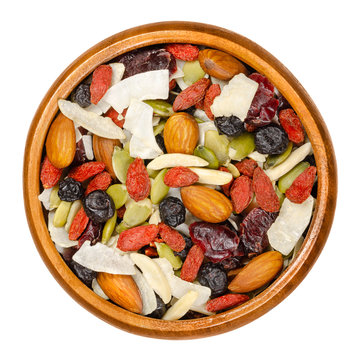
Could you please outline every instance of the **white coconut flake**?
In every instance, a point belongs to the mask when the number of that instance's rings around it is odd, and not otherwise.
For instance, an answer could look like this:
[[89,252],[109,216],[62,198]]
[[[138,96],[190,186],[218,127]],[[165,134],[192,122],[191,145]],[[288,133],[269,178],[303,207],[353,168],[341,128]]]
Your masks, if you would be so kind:
[[178,60],[176,60],[177,65],[177,69],[175,73],[171,74],[169,80],[170,81],[174,79],[184,78],[184,73],[182,69],[182,67],[184,64],[180,67],[180,62],[184,63],[184,61]]
[[187,293],[192,290],[197,292],[198,296],[193,305],[200,306],[208,301],[211,293],[211,289],[207,287],[182,280],[182,279],[174,275],[173,269],[170,263],[167,259],[163,258],[157,258],[153,259],[159,266],[167,279],[169,283],[171,290],[171,294],[175,297],[179,299]]
[[214,130],[217,131],[217,129],[213,121],[209,121],[211,122],[206,122],[198,124],[199,132],[199,139],[198,144],[204,146],[205,142],[205,133],[210,130]]
[[198,118],[203,121],[206,122],[212,122],[211,119],[209,119],[205,112],[206,111],[204,111],[200,109],[196,109],[194,112],[194,117]]
[[75,241],[69,240],[68,234],[64,227],[55,227],[53,224],[53,220],[55,212],[53,211],[54,212],[49,212],[48,217],[48,228],[50,235],[51,238],[54,243],[64,248],[67,248],[72,247],[78,245],[78,241]]
[[156,141],[153,131],[153,127],[152,123],[153,119],[153,111],[152,107],[139,100],[132,99],[125,117],[124,128],[125,129],[131,132],[132,136],[130,140],[130,156],[134,158],[139,157],[146,159],[152,159],[157,157],[163,153]]
[[279,165],[273,168],[271,168],[265,171],[270,180],[278,180],[282,176],[288,172],[300,162],[308,155],[312,152],[312,147],[310,142],[308,142],[293,151],[285,161]]
[[98,115],[102,115],[103,113],[103,112],[100,106],[94,105],[96,104],[90,104],[92,105],[87,106],[89,107],[83,108],[87,111],[95,113]]
[[81,133],[79,129],[79,126],[75,124],[74,123],[75,131],[75,139],[76,143],[80,141],[81,140],[83,135]]
[[110,63],[109,65],[112,69],[112,76],[111,83],[111,87],[118,83],[122,78],[125,71],[125,67],[124,64],[120,63]]
[[135,269],[136,271],[135,275],[132,275],[133,278],[135,282],[139,289],[142,301],[143,306],[142,309],[142,313],[143,315],[147,315],[151,313],[155,310],[157,306],[157,302],[156,298],[155,293],[141,272],[137,269]]
[[109,300],[109,298],[103,291],[96,279],[95,277],[92,281],[92,288],[95,293],[99,296],[106,300]]
[[90,245],[90,241],[85,241],[81,247],[74,255],[72,259],[81,265],[86,267],[94,271],[108,273],[112,274],[133,275],[135,274],[135,270],[134,263],[127,254],[123,255],[116,249],[111,248],[99,242],[92,246]]
[[94,156],[92,144],[92,136],[90,135],[85,135],[82,137],[85,153],[85,155],[88,160],[93,160],[94,158]]
[[218,84],[220,86],[221,90],[228,84],[228,81],[218,79],[212,76],[210,77],[212,84]]
[[53,188],[46,188],[48,189],[44,189],[40,195],[39,194],[38,198],[42,203],[46,210],[50,210],[50,199],[51,193]]
[[287,256],[293,249],[297,242],[298,242],[310,221],[314,204],[314,198],[311,196],[301,204],[292,203],[289,199],[285,199],[280,210],[279,215],[275,221],[268,230],[267,235],[271,246],[276,250]]
[[222,116],[231,116],[233,115],[238,117],[244,122],[258,87],[258,83],[250,79],[241,73],[241,74],[236,75],[229,81],[228,85],[224,86],[220,95],[215,98],[213,103],[210,108],[215,117]]
[[58,103],[60,111],[67,117],[72,120],[78,125],[83,127],[92,133],[97,135],[103,137],[111,139],[123,139],[125,136],[121,128],[114,124],[112,120],[108,117],[103,117],[96,114],[97,113],[90,112],[82,108],[77,104],[66,100],[60,99]]
[[161,70],[150,71],[134,75],[118,82],[118,83],[110,88],[104,96],[103,100],[110,104],[118,113],[122,113],[123,110],[129,106],[132,99],[142,100],[161,99],[167,99],[169,94],[169,72],[167,69]]
[[268,155],[260,154],[259,152],[255,151],[251,153],[247,156],[250,158],[254,160],[254,161],[261,162],[265,162]]
[[148,224],[151,224],[158,225],[161,221],[160,213],[159,209],[156,209],[151,216],[148,222],[150,223]]

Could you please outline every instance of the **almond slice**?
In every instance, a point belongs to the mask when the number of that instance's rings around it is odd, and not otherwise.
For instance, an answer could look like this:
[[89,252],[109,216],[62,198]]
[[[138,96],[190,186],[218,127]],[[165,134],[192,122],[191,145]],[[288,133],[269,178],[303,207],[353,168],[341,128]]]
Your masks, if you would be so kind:
[[121,128],[114,124],[112,120],[108,117],[104,117],[92,112],[86,110],[82,108],[77,104],[67,100],[59,99],[58,104],[59,108],[62,114],[73,121],[78,125],[83,127],[92,133],[97,135],[103,137],[111,139],[124,139],[125,136]]
[[192,290],[188,292],[177,301],[174,305],[169,308],[162,318],[164,320],[177,320],[184,316],[190,309],[192,305],[193,305],[198,296],[198,293]]
[[171,299],[171,291],[169,283],[159,266],[154,260],[145,255],[137,253],[131,253],[130,256],[131,260],[139,267],[143,274],[145,278],[154,291],[161,297],[165,304],[169,303]]
[[231,173],[226,172],[217,170],[201,168],[197,168],[191,167],[190,169],[198,175],[199,177],[198,183],[200,183],[212,185],[224,185],[228,183],[232,180],[233,177]]
[[147,166],[148,169],[153,170],[160,170],[164,168],[169,168],[178,166],[182,166],[189,167],[189,166],[204,167],[210,164],[205,160],[197,156],[178,153],[171,153],[169,154],[165,154],[159,156],[150,162]]

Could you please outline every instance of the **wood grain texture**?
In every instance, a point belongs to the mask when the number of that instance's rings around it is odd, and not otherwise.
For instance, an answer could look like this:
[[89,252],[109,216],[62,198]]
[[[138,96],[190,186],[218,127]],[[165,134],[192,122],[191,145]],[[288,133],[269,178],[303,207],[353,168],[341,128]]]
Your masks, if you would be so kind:
[[[299,285],[311,268],[320,254],[328,236],[334,216],[337,192],[337,170],[333,146],[326,126],[318,110],[308,94],[286,67],[265,50],[245,37],[219,27],[204,24],[187,22],[165,22],[150,24],[123,31],[97,44],[82,55],[65,70],[53,84],[42,101],[35,115],[29,130],[25,151],[23,173],[23,186],[25,209],[30,229],[36,246],[43,260],[52,274],[62,287],[81,305],[100,318],[121,329],[144,336],[169,339],[185,339],[209,336],[225,332],[247,324],[270,310],[284,299]],[[37,198],[40,190],[39,177],[41,156],[47,132],[51,123],[58,111],[57,100],[68,96],[73,88],[78,84],[98,66],[125,52],[147,45],[171,42],[182,42],[200,44],[226,52],[243,61],[267,77],[287,99],[302,121],[313,147],[318,171],[318,196],[314,216],[304,244],[292,263],[271,286],[255,298],[238,307],[220,314],[199,319],[168,322],[149,318],[129,312],[100,298],[77,279],[61,258],[50,239],[41,205]]]

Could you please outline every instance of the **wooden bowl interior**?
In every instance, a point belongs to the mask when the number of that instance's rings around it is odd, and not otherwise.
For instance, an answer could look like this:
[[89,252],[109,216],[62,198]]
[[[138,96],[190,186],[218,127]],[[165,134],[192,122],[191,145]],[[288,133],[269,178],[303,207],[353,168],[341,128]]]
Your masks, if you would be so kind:
[[[60,285],[79,303],[98,317],[117,327],[127,331],[145,336],[170,339],[179,339],[203,337],[222,333],[249,323],[274,307],[291,293],[299,284],[311,268],[322,250],[330,230],[335,210],[337,189],[336,161],[330,137],[319,112],[309,96],[292,74],[276,59],[266,51],[251,41],[233,32],[210,25],[185,22],[167,22],[146,25],[121,32],[97,44],[78,58],[62,73],[49,90],[37,110],[28,133],[24,159],[23,183],[25,207],[29,225],[36,246],[45,263]],[[208,46],[230,53],[267,77],[287,99],[299,116],[305,128],[313,147],[318,173],[318,196],[312,222],[303,245],[293,262],[289,266],[268,288],[253,299],[238,307],[217,315],[191,320],[168,322],[145,317],[131,313],[102,299],[89,289],[75,276],[62,259],[51,240],[48,232],[44,215],[38,196],[40,192],[39,173],[44,143],[49,126],[58,111],[57,102],[58,98],[67,98],[72,90],[99,65],[117,56],[134,49],[154,44],[168,43],[183,42]]]

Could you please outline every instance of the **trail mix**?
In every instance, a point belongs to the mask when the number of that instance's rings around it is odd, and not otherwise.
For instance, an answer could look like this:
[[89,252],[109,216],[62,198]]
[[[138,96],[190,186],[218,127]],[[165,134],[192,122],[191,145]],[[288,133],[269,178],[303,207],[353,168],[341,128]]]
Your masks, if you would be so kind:
[[269,80],[232,56],[220,51],[190,44],[166,44],[132,51],[96,68],[93,73],[74,89],[68,99],[58,99],[59,112],[50,126],[46,141],[40,176],[43,190],[39,197],[46,211],[50,236],[65,262],[79,279],[99,296],[132,312],[165,320],[190,319],[217,313],[244,303],[265,289],[293,260],[302,243],[312,217],[316,195],[316,167],[311,145],[297,114]]

